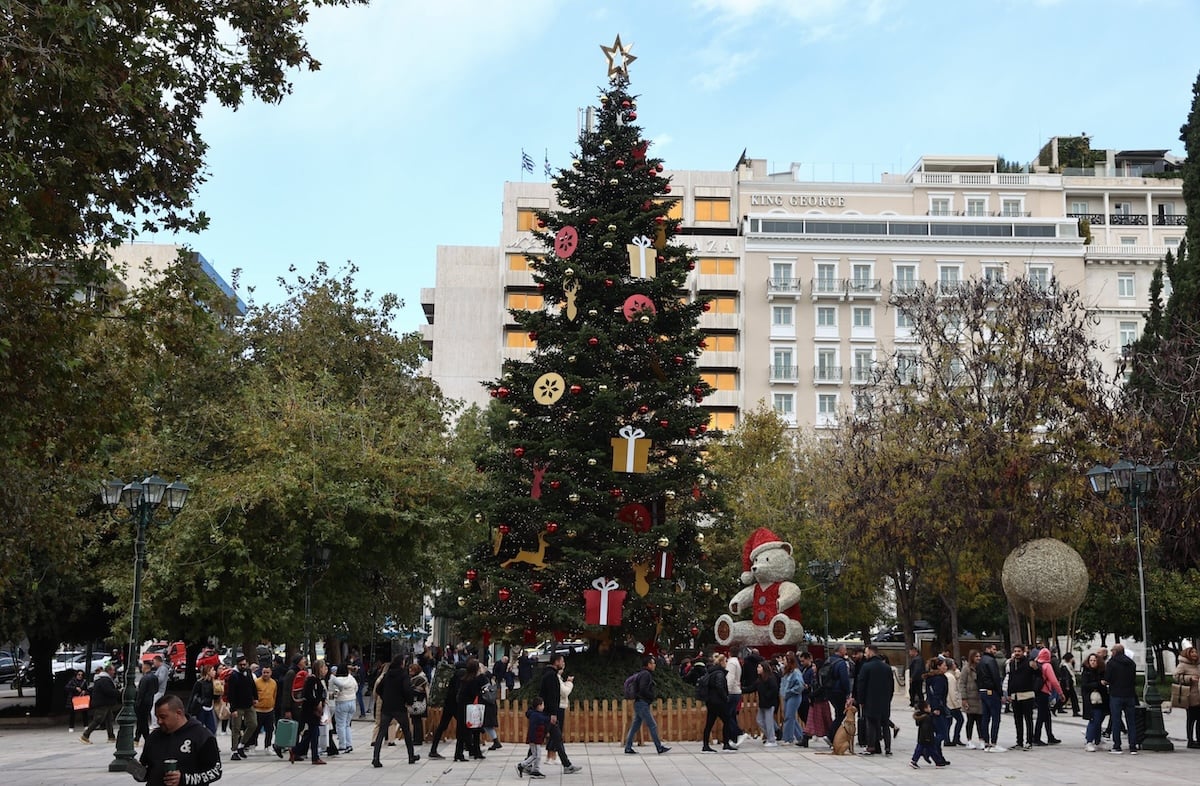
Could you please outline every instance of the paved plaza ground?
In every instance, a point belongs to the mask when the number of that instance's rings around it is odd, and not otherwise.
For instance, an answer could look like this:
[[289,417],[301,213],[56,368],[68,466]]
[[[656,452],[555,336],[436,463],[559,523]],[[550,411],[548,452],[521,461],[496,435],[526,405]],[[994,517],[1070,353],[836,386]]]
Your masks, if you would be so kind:
[[[1177,749],[1171,753],[1145,753],[1135,756],[1084,752],[1082,740],[1084,726],[1080,719],[1058,715],[1053,724],[1061,745],[995,754],[961,748],[945,749],[952,766],[939,770],[923,765],[919,771],[908,767],[916,733],[903,696],[898,692],[892,716],[901,729],[892,757],[834,756],[821,753],[825,746],[764,748],[759,741],[747,741],[737,753],[701,754],[699,742],[666,742],[672,751],[660,757],[648,743],[637,756],[624,754],[619,744],[577,744],[567,747],[574,762],[585,768],[579,773],[565,776],[558,765],[544,767],[545,783],[563,782],[571,786],[648,786],[670,786],[812,784],[827,786],[846,784],[951,784],[1059,786],[1065,784],[1140,786],[1194,782],[1200,769],[1200,750],[1185,749],[1182,711],[1166,715],[1166,728]],[[269,752],[255,751],[247,761],[227,761],[228,737],[222,740],[225,774],[221,783],[267,786],[271,784],[519,784],[515,764],[523,758],[525,745],[506,741],[502,750],[488,753],[486,760],[462,763],[424,759],[416,765],[407,765],[403,745],[384,749],[384,768],[371,768],[369,745],[357,745],[354,752],[331,759],[325,767],[282,761]],[[103,733],[93,736],[96,745],[84,745],[63,726],[17,728],[0,726],[0,783],[6,786],[134,784],[130,776],[106,772],[114,747],[104,742]],[[1000,744],[1008,747],[1014,740],[1012,715],[1003,715]],[[353,732],[365,739],[370,732],[370,721],[357,721]],[[10,703],[11,690],[0,690],[0,703]]]

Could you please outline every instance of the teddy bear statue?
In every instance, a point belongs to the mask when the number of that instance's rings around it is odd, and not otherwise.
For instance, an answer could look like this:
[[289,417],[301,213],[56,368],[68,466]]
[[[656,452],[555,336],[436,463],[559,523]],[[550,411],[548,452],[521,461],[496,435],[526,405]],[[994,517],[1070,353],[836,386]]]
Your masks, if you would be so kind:
[[[730,614],[722,614],[716,621],[714,628],[717,643],[722,646],[737,644],[750,646],[773,645],[795,645],[803,640],[804,632],[799,604],[801,593],[799,587],[791,581],[796,568],[790,544],[782,541],[768,528],[758,528],[744,543],[741,581],[746,586],[733,597],[729,604]],[[750,619],[736,621],[732,615],[739,615],[750,613]]]

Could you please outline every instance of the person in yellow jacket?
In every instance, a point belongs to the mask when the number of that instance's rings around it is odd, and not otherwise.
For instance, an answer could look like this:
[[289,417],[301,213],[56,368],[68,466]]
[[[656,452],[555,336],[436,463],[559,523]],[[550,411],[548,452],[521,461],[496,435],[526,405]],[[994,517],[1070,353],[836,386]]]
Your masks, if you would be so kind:
[[271,749],[275,725],[275,712],[278,684],[272,677],[272,668],[264,665],[258,677],[254,680],[258,697],[253,706],[257,716],[258,726],[251,741],[251,748],[257,747],[258,741],[258,734],[261,730],[265,735],[263,749]]

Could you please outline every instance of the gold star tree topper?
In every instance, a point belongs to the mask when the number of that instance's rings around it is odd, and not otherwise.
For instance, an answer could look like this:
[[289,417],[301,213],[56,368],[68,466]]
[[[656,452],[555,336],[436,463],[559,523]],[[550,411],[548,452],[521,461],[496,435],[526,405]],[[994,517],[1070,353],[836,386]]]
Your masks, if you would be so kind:
[[608,74],[610,78],[619,74],[628,75],[628,66],[638,58],[630,53],[632,45],[622,45],[619,33],[611,47],[600,45],[608,61]]

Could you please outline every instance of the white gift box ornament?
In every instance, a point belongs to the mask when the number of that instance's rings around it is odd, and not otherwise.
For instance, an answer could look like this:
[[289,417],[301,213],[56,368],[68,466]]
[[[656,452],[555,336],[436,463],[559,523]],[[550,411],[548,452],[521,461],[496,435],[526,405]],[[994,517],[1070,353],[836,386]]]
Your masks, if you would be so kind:
[[656,257],[653,251],[653,244],[650,238],[644,235],[633,238],[632,243],[627,245],[630,265],[630,276],[640,278],[656,278]]
[[611,443],[614,451],[612,468],[613,472],[638,473],[647,472],[648,452],[652,440],[644,438],[646,433],[641,429],[628,425],[621,428],[618,432],[619,436],[611,439]]

